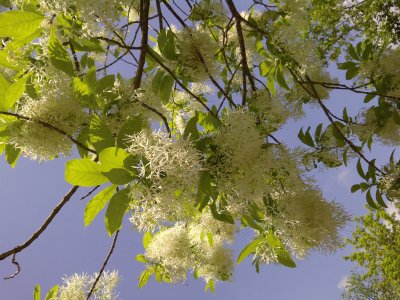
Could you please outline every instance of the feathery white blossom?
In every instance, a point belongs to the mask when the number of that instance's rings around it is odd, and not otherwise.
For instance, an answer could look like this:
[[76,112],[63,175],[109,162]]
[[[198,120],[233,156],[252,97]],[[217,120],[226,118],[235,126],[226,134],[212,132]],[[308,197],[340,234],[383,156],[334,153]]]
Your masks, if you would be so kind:
[[184,28],[176,32],[176,45],[178,52],[178,64],[181,73],[188,77],[191,81],[198,82],[203,82],[207,80],[210,75],[215,75],[219,69],[214,56],[217,50],[218,46],[212,39],[208,33],[200,27],[194,28]]
[[[84,300],[87,296],[95,281],[98,275],[97,272],[91,276],[84,274],[73,274],[72,276],[63,278],[63,285],[59,289],[59,294],[56,298],[52,298],[52,300]],[[109,272],[105,271],[107,272],[103,272],[93,292],[94,299],[105,300],[116,300],[118,296],[115,291],[115,289],[120,280],[120,278],[117,271]]]
[[201,169],[199,153],[188,140],[181,140],[175,141],[166,134],[161,132],[141,132],[134,135],[129,138],[131,144],[127,151],[142,158],[138,167],[138,175],[143,184],[133,186],[131,194],[133,199],[132,206],[133,213],[130,221],[140,229],[151,228],[159,222],[172,221],[178,221],[187,216],[190,211],[194,209],[194,194],[199,178],[199,173]]
[[[74,95],[70,83],[62,73],[54,73],[48,82],[42,84],[42,89],[39,99],[35,99],[28,97],[22,102],[18,113],[23,116],[30,118],[30,121],[23,122],[18,130],[13,130],[12,134],[11,141],[15,146],[21,149],[23,155],[40,161],[52,159],[60,154],[66,156],[71,153],[73,145],[71,141],[65,134],[72,135],[76,134],[82,125],[87,119],[87,115],[83,111],[81,105]],[[41,124],[36,121],[43,122],[66,133],[63,134],[47,126]]]

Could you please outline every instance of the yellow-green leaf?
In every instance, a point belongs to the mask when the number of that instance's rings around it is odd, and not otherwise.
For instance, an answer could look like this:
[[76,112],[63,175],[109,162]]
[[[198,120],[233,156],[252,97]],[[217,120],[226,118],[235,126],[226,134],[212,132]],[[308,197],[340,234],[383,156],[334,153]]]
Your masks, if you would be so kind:
[[36,32],[39,33],[38,30],[44,19],[44,16],[36,13],[25,11],[16,10],[14,11],[10,11],[4,12],[0,14],[0,37],[11,37],[20,40],[24,39],[27,37],[31,36],[31,41],[40,34],[35,35]]
[[101,191],[88,202],[85,208],[84,217],[84,225],[87,226],[91,224],[91,223],[95,218],[98,214],[105,206],[109,201],[115,192],[116,188],[115,184],[108,187],[107,187]]
[[83,186],[93,186],[100,185],[107,182],[108,180],[101,172],[101,166],[89,159],[75,159],[69,161],[66,163],[65,180],[69,183],[74,185]]

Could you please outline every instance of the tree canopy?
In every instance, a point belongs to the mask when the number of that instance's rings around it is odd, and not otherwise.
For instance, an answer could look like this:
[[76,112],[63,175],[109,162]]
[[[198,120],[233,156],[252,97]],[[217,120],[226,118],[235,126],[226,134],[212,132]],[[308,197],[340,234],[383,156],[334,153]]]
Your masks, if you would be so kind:
[[[46,299],[116,298],[114,288],[118,281],[118,273],[104,271],[118,237],[123,218],[127,216],[134,228],[143,234],[144,252],[135,257],[145,266],[137,284],[142,288],[153,274],[157,281],[173,283],[185,280],[189,271],[212,291],[216,282],[231,280],[235,265],[250,255],[257,272],[263,264],[276,263],[292,268],[313,250],[332,253],[344,245],[340,232],[351,218],[343,206],[324,197],[311,174],[313,169],[355,165],[361,183],[352,186],[351,192],[362,191],[370,208],[381,211],[390,202],[399,203],[400,167],[393,152],[385,164],[377,161],[374,143],[395,147],[400,143],[400,48],[400,4],[394,0],[270,0],[237,1],[200,0],[172,1],[162,0],[80,1],[2,0],[0,19],[0,149],[10,166],[15,167],[20,156],[40,162],[66,157],[65,179],[72,186],[39,229],[26,241],[0,254],[0,260],[11,257],[20,270],[15,256],[38,238],[79,189],[89,187],[83,223],[88,226],[103,209],[106,231],[113,237],[112,247],[99,273],[92,276],[74,274],[49,292]],[[254,231],[253,239],[234,259],[231,246],[237,232],[246,227]],[[279,133],[290,120],[298,120],[303,125],[298,130],[298,143]],[[305,113],[310,107],[326,117],[326,121],[312,128]],[[353,108],[328,100],[332,91],[341,91]],[[361,219],[365,228],[385,228],[375,223],[371,215]],[[355,234],[355,246],[362,235],[360,228]],[[335,77],[341,70],[346,75],[342,81]],[[40,298],[40,287],[36,286],[35,297]],[[340,105],[341,114],[334,113]]]

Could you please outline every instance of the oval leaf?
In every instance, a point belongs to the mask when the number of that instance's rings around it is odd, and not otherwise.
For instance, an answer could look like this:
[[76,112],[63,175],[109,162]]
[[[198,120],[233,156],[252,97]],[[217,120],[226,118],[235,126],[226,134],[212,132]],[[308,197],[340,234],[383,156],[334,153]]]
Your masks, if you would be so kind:
[[84,217],[84,225],[87,226],[91,224],[91,223],[98,214],[105,206],[109,201],[115,192],[116,186],[114,185],[110,185],[112,186],[107,187],[101,191],[94,197],[89,201],[85,208]]
[[109,203],[105,216],[105,223],[107,231],[110,236],[115,232],[121,228],[122,224],[123,217],[128,207],[131,200],[129,196],[129,190],[130,189],[126,188],[113,195]]
[[109,180],[101,172],[101,166],[89,159],[75,159],[67,162],[66,165],[65,176],[65,180],[72,185],[85,186],[89,187],[92,186],[100,185],[107,182]]

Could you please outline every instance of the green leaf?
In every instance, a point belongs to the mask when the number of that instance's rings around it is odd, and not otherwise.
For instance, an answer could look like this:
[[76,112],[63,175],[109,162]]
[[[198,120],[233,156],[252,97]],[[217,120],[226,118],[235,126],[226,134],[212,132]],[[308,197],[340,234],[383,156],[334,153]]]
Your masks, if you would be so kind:
[[148,246],[152,240],[153,236],[151,233],[152,232],[145,232],[143,236],[143,238],[142,243],[144,248],[147,249]]
[[260,69],[260,74],[262,77],[266,77],[269,73],[271,70],[271,63],[268,61],[265,61],[261,62],[261,63],[259,67]]
[[147,260],[144,254],[140,254],[136,255],[135,259],[140,262],[145,263],[147,263]]
[[25,91],[27,79],[29,78],[30,74],[28,75],[23,77],[18,80],[14,83],[9,86],[5,93],[4,101],[4,105],[3,110],[7,110],[11,109],[20,98],[24,92]]
[[71,41],[72,45],[73,44],[75,51],[89,51],[100,52],[104,52],[104,50],[99,40],[95,38],[86,39],[82,39],[77,37],[74,37]]
[[279,263],[283,265],[291,268],[295,268],[296,266],[295,262],[294,262],[289,253],[286,249],[282,248],[280,248],[275,250],[277,255],[277,259]]
[[14,146],[10,144],[6,144],[5,149],[5,156],[7,161],[9,165],[13,168],[15,167],[18,159],[20,155],[21,150],[19,148],[15,148]]
[[41,297],[41,289],[39,284],[37,284],[34,289],[33,295],[33,299],[36,300],[42,300],[40,299]]
[[358,174],[359,174],[361,178],[366,179],[367,179],[362,167],[361,162],[361,160],[359,159],[356,166]]
[[351,188],[351,193],[354,193],[362,188],[361,187],[359,184],[354,184]]
[[310,134],[310,131],[311,127],[308,127],[306,133],[304,133],[302,127],[300,130],[298,136],[301,141],[305,144],[311,147],[315,147],[315,145]]
[[131,154],[128,153],[123,149],[116,147],[110,147],[103,149],[99,154],[99,160],[101,164],[101,169],[103,172],[107,172],[115,168],[122,168],[124,167],[124,163],[125,159]]
[[378,207],[375,203],[372,197],[370,190],[369,189],[366,195],[366,200],[369,206],[370,206],[375,209],[378,209]]
[[52,30],[50,36],[48,46],[48,52],[50,60],[53,65],[53,66],[71,76],[74,76],[74,69],[68,52],[59,40],[54,32],[54,30]]
[[242,215],[242,223],[243,223],[248,226],[260,232],[262,232],[264,231],[262,227],[255,222],[251,216],[247,215]]
[[105,188],[101,191],[88,202],[85,208],[84,215],[84,224],[85,226],[89,226],[98,214],[105,206],[109,201],[114,194],[116,189],[116,185],[112,185]]
[[199,112],[198,115],[198,122],[200,126],[201,126],[208,131],[215,131],[220,125],[219,121],[215,118],[215,116],[210,113]]
[[167,104],[169,101],[174,83],[174,78],[168,74],[163,77],[160,87],[160,89],[159,93],[161,101],[165,104]]
[[165,75],[165,72],[163,70],[159,69],[158,69],[155,76],[154,77],[152,81],[152,87],[153,91],[157,94],[159,94],[159,93],[161,86],[162,81]]
[[101,120],[99,116],[95,115],[92,118],[90,123],[89,138],[90,143],[94,146],[97,151],[97,152],[101,152],[102,150],[106,148],[115,146],[115,142],[111,131],[108,127],[103,120]]
[[351,61],[350,61],[343,63],[339,63],[338,65],[338,69],[344,70],[353,69],[351,68],[356,68],[358,65],[358,63]]
[[86,187],[100,185],[107,182],[109,180],[101,172],[101,166],[89,159],[74,159],[67,162],[66,165],[65,176],[65,180],[69,183],[73,185],[84,186],[88,186]]
[[388,208],[385,202],[384,201],[382,196],[379,190],[377,188],[376,193],[376,200],[381,207]]
[[56,299],[58,293],[59,287],[60,286],[56,285],[52,287],[46,295],[45,300],[51,300]]
[[39,36],[40,32],[39,31],[41,25],[44,20],[44,16],[36,13],[26,11],[14,10],[10,11],[4,12],[0,14],[0,37],[11,37],[18,40],[24,40],[29,38],[28,42]]
[[210,205],[212,216],[217,220],[231,224],[234,224],[235,222],[231,214],[230,215],[227,211],[221,212],[219,212],[217,211],[215,203],[211,204],[213,205]]
[[272,232],[269,232],[267,236],[267,241],[270,246],[275,252],[276,253],[278,262],[283,265],[292,268],[296,267],[296,265],[289,253],[284,247],[282,243],[279,239],[279,238],[275,236]]
[[243,248],[237,259],[237,262],[235,263],[239,264],[248,256],[255,251],[258,247],[264,240],[263,238],[258,238],[252,241]]
[[369,95],[366,95],[364,99],[364,103],[368,103],[376,97],[376,95],[371,94],[367,94]]
[[215,284],[213,280],[211,279],[209,279],[206,284],[205,287],[205,291],[208,291],[208,289],[213,293],[215,293]]
[[166,43],[162,53],[164,57],[168,58],[166,59],[174,60],[176,55],[175,50],[175,36],[172,30],[169,29],[167,33],[167,43]]
[[281,68],[277,68],[276,71],[276,79],[279,85],[283,88],[287,90],[289,90],[289,88],[287,84]]
[[121,228],[122,224],[123,217],[131,201],[131,199],[129,196],[130,191],[129,188],[126,188],[113,195],[108,205],[107,210],[105,216],[105,223],[107,231],[110,236],[115,232]]
[[130,172],[123,168],[114,168],[106,172],[102,172],[103,175],[107,177],[110,182],[117,185],[122,185],[126,184],[130,182],[134,179],[134,177]]
[[153,269],[152,269],[149,268],[144,271],[143,271],[139,277],[138,282],[139,280],[138,287],[140,288],[144,287],[147,283],[149,279],[153,273]]
[[317,143],[318,142],[319,142],[321,138],[321,134],[323,125],[321,122],[317,127],[315,131],[314,137]]
[[122,126],[119,132],[118,131],[117,142],[117,146],[121,148],[126,148],[129,144],[129,136],[130,136],[141,131],[141,130],[147,126],[147,121],[141,116],[134,116],[127,120]]
[[355,49],[353,45],[350,44],[349,49],[348,47],[348,52],[351,57],[352,58],[357,61],[361,60],[360,59],[360,58]]
[[198,140],[200,136],[197,126],[198,118],[197,112],[188,122],[184,131],[183,137],[186,139],[186,138],[190,136],[190,139],[193,140]]
[[359,71],[359,68],[353,67],[355,68],[351,68],[347,70],[346,75],[346,80],[350,80],[355,77],[356,77]]

